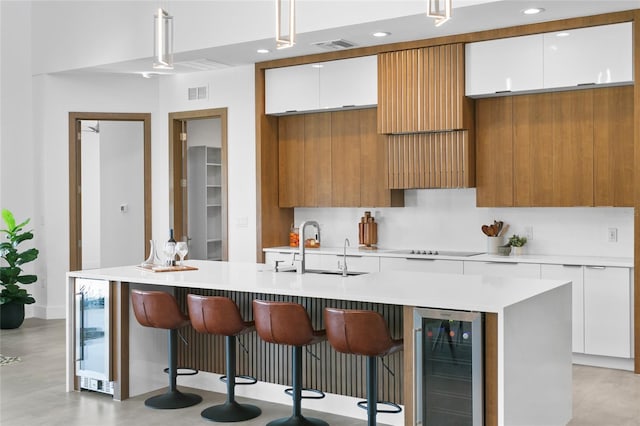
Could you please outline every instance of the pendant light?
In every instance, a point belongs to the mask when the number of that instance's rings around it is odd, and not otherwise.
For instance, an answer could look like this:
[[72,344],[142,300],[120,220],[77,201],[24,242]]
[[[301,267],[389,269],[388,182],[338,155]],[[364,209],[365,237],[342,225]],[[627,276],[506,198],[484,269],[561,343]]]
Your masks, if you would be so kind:
[[173,69],[173,17],[169,15],[167,11],[162,8],[158,8],[157,13],[154,17],[154,60],[153,69]]
[[[295,43],[295,0],[276,0],[276,49],[282,49],[292,47]],[[288,9],[288,16],[286,16],[286,21],[283,25],[283,13]],[[283,28],[288,29],[288,32],[283,33]],[[286,7],[288,3],[288,8],[286,8]]]
[[427,16],[429,17],[436,18],[435,23],[436,28],[448,21],[451,17],[452,5],[452,0],[428,0],[428,7]]

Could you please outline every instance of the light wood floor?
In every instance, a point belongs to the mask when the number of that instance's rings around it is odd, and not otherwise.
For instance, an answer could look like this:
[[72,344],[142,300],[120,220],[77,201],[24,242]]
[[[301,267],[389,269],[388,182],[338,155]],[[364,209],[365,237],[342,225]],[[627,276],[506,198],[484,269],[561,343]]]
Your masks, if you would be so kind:
[[[208,406],[224,401],[224,395],[197,390],[204,398],[204,402],[194,407],[180,410],[155,410],[144,407],[143,402],[146,396],[141,396],[118,403],[103,395],[87,392],[66,393],[64,386],[64,357],[65,337],[63,320],[53,320],[27,319],[20,329],[0,331],[0,354],[7,356],[18,356],[23,360],[19,363],[0,366],[0,426],[77,425],[89,426],[128,425],[154,426],[159,425],[201,425],[215,424],[201,418],[199,412]],[[569,426],[640,426],[640,376],[629,372],[580,366],[574,366],[573,419]],[[290,415],[291,407],[259,401],[255,403],[263,409],[263,415],[251,422],[241,423],[245,425],[264,425],[270,420]],[[308,416],[317,416],[336,426],[361,425],[366,422],[324,413],[312,412],[303,408],[303,413]]]

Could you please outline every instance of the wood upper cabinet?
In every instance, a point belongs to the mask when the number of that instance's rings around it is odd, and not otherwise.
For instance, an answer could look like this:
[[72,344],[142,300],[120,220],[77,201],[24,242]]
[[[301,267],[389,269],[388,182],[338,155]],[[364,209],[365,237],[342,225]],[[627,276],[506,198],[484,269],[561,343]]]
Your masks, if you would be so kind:
[[477,110],[476,121],[477,125],[476,142],[477,146],[476,170],[477,206],[513,206],[514,191],[513,160],[514,153],[513,140],[513,97],[479,99],[476,104]]
[[517,96],[513,98],[513,139],[514,143],[513,172],[514,206],[553,206],[553,162],[553,125],[552,94]]
[[379,207],[402,206],[404,202],[403,190],[389,190],[387,179],[387,144],[384,136],[377,133],[376,126],[376,108],[285,116],[279,117],[279,173],[279,195],[280,207]]
[[331,113],[331,161],[332,205],[337,207],[348,206],[360,206],[361,163],[360,159],[361,153],[359,115],[359,111],[341,111]]
[[464,46],[460,43],[417,49],[412,49],[378,54],[378,132],[385,134],[426,132],[462,129],[469,129],[473,123],[473,100],[466,98],[464,89],[465,79]]
[[[538,207],[557,206],[633,206],[633,86],[626,86],[517,96],[477,100],[477,205],[485,207],[496,206]],[[512,184],[512,201],[509,193]]]
[[553,151],[553,206],[594,206],[593,172],[593,90],[579,90],[577,91],[557,92],[552,94],[553,125],[552,129]]
[[305,130],[305,115],[293,115],[280,118],[278,122],[279,137],[278,142],[279,168],[279,203],[280,207],[293,207],[303,204],[303,193],[304,152]]
[[332,169],[331,122],[331,113],[320,113],[316,114],[304,114],[304,166],[303,183],[304,193],[302,197],[303,201],[301,205],[322,207],[331,205],[332,199],[332,175],[328,171]]
[[630,207],[634,206],[633,189],[634,165],[633,114],[634,109],[633,96],[633,86],[612,87],[605,90],[594,90],[594,176],[595,206],[621,206]]

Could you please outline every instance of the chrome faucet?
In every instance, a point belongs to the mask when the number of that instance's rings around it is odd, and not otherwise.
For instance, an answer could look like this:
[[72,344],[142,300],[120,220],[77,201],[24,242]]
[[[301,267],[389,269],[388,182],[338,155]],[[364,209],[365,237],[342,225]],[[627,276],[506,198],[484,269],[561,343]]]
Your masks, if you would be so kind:
[[343,249],[343,261],[341,265],[339,261],[338,263],[338,267],[341,272],[343,277],[347,277],[348,275],[347,262],[346,250],[347,246],[350,246],[350,242],[348,238],[345,238]]
[[320,228],[318,222],[314,221],[304,221],[299,228],[299,247],[300,259],[294,261],[296,268],[297,273],[302,274],[306,273],[305,244],[305,231],[306,227],[310,225],[316,227],[317,231],[317,236],[318,244],[320,241]]

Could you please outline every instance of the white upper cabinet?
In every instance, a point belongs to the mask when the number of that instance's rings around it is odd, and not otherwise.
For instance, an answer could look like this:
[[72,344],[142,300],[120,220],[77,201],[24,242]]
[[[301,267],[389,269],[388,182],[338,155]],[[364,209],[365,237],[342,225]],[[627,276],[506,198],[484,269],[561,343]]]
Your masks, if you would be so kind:
[[265,110],[267,114],[271,114],[312,110],[318,109],[319,103],[319,68],[306,64],[304,65],[270,69],[265,70],[265,78],[266,82],[265,89]]
[[265,77],[266,82],[265,93],[265,114],[280,114],[313,111],[339,109],[345,107],[351,107],[372,106],[377,104],[377,56],[371,56],[286,67],[266,70]]
[[493,40],[466,44],[466,87],[465,92],[467,96],[489,96],[506,92],[520,92],[550,90],[595,84],[614,84],[633,82],[632,23],[615,24],[584,28],[527,36]]
[[632,23],[624,23],[577,29],[544,34],[544,86],[549,88],[564,87],[592,84],[607,84],[633,81],[632,68]]
[[320,109],[331,109],[354,106],[368,106],[377,104],[377,55],[364,57],[326,62],[321,64],[320,73]]
[[470,43],[465,46],[465,90],[467,96],[492,94],[504,92],[535,90],[541,88],[543,84],[543,35],[532,35],[519,37],[500,39],[474,43]]

